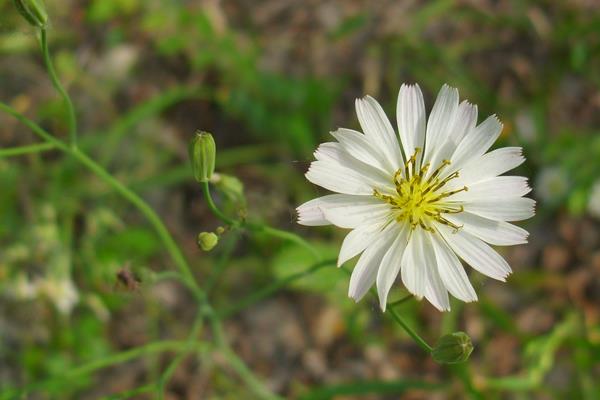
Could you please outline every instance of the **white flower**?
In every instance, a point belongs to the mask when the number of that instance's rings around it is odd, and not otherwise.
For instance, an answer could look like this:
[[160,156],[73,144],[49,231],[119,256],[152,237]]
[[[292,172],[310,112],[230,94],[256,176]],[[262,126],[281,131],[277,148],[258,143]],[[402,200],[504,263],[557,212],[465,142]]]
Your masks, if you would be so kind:
[[352,229],[344,239],[338,259],[338,266],[361,253],[350,280],[349,296],[358,302],[373,284],[377,285],[381,308],[385,311],[388,293],[398,274],[408,290],[418,298],[424,297],[440,310],[450,310],[448,293],[465,302],[477,301],[477,296],[458,257],[483,274],[503,282],[512,270],[503,258],[488,245],[512,245],[526,243],[528,232],[507,222],[527,219],[534,215],[535,200],[522,197],[531,190],[525,177],[500,175],[524,162],[521,148],[507,147],[485,153],[500,135],[503,126],[494,115],[477,125],[477,107],[465,101],[460,103],[457,89],[443,85],[427,122],[423,97],[418,85],[402,85],[397,102],[397,118],[400,141],[381,106],[371,96],[356,100],[356,111],[364,134],[348,129],[339,129],[331,134],[338,141],[324,143],[319,146],[306,176],[312,183],[337,193],[314,199],[298,207],[298,222],[304,225],[315,226],[332,224],[342,228]]

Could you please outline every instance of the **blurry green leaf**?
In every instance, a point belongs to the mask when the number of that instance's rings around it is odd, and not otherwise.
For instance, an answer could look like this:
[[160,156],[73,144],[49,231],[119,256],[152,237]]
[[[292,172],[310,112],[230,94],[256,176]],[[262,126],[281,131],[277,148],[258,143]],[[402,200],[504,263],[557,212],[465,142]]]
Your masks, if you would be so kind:
[[[304,248],[296,245],[288,245],[281,249],[273,258],[271,263],[274,276],[277,279],[283,279],[291,275],[302,272],[315,264],[315,260],[311,253]],[[325,267],[317,272],[297,280],[291,283],[291,287],[302,290],[324,293],[332,291],[338,284],[342,283],[346,286],[346,276],[339,271],[334,265]],[[321,253],[323,259],[336,258],[338,250],[336,245],[324,243],[315,244],[316,249]]]
[[119,258],[128,255],[138,261],[144,260],[149,257],[155,254],[161,247],[157,237],[153,232],[142,228],[131,227],[122,231],[111,234],[106,237],[99,243],[97,248],[99,259],[113,260],[115,257]]

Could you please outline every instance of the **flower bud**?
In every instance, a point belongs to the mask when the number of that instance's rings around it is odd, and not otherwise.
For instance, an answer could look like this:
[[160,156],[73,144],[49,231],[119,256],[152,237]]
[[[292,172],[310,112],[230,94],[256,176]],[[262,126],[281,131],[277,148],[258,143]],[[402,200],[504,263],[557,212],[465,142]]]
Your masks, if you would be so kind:
[[209,181],[214,172],[215,167],[216,147],[214,140],[211,134],[206,132],[197,131],[194,138],[191,142],[189,147],[189,151],[194,177],[200,183]]
[[34,27],[41,28],[45,26],[47,22],[48,18],[43,1],[44,0],[12,0],[19,13]]
[[435,361],[442,364],[452,364],[464,362],[468,359],[473,350],[473,346],[470,338],[465,332],[454,332],[454,333],[443,335],[437,342],[431,353],[432,356]]
[[228,199],[239,205],[245,205],[244,186],[243,184],[237,177],[220,173],[214,175],[211,181]]
[[211,232],[202,232],[198,235],[197,239],[197,243],[198,245],[202,250],[207,252],[213,249],[218,243],[218,237],[215,233]]

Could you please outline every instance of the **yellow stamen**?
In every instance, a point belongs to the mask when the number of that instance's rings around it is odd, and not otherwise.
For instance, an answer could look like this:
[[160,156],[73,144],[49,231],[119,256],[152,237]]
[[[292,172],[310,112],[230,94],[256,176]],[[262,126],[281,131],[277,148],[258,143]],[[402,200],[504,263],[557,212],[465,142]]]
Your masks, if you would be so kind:
[[437,222],[450,227],[456,232],[462,227],[451,222],[444,217],[445,214],[457,214],[465,210],[461,202],[446,199],[457,193],[468,190],[467,186],[457,189],[444,191],[444,186],[450,181],[460,176],[457,170],[440,180],[440,176],[446,166],[450,165],[450,160],[443,160],[440,164],[426,180],[425,177],[430,167],[430,162],[419,168],[417,164],[417,156],[422,149],[415,147],[415,152],[393,176],[393,182],[397,192],[391,195],[382,193],[378,189],[374,189],[373,196],[391,205],[395,220],[400,223],[408,223],[412,231],[418,227],[424,230],[434,233],[433,222]]

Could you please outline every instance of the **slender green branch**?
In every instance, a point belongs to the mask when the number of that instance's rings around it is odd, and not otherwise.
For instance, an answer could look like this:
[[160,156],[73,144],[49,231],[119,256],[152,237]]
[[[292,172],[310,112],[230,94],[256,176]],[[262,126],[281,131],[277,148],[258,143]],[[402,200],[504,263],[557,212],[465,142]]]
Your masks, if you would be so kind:
[[[62,374],[42,382],[30,385],[22,389],[23,394],[38,390],[42,390],[52,384],[81,376],[87,375],[98,370],[106,368],[126,362],[139,357],[170,351],[179,351],[182,349],[189,349],[189,343],[186,341],[174,341],[161,341],[150,343],[146,345],[118,353],[113,354],[103,358],[95,360],[69,370]],[[197,343],[192,350],[199,352],[206,351],[207,347],[203,344]]]
[[430,353],[434,349],[423,339],[411,328],[407,325],[393,309],[394,308],[389,308],[388,311],[394,320],[414,339],[426,352]]
[[30,128],[37,135],[73,157],[106,183],[118,193],[136,207],[152,225],[165,246],[181,275],[181,280],[192,292],[198,301],[204,315],[209,319],[214,336],[221,338],[216,342],[232,367],[242,379],[259,398],[268,399],[276,398],[251,372],[237,356],[231,350],[222,336],[222,332],[218,318],[208,302],[205,292],[199,287],[183,254],[171,235],[158,215],[142,198],[119,181],[93,160],[76,148],[65,144],[47,132],[34,122],[28,119],[10,107],[0,102],[0,111],[5,111]]
[[301,237],[293,233],[257,223],[250,222],[243,220],[237,220],[227,216],[217,207],[210,192],[209,182],[203,182],[201,185],[207,203],[212,213],[221,220],[234,228],[238,228],[242,227],[258,233],[262,233],[287,241],[295,243],[305,248],[314,256],[316,260],[320,260],[322,255],[309,243]]
[[173,360],[161,376],[156,386],[158,399],[160,400],[164,399],[164,391],[173,374],[184,359],[194,350],[197,338],[202,328],[203,320],[202,315],[199,311],[195,319],[194,324],[187,340],[188,346],[180,351],[176,358]]
[[[428,353],[432,352],[433,348],[411,328],[409,327],[393,308],[388,304],[387,308],[386,306],[387,311],[392,317],[407,333],[414,341]],[[376,292],[372,287],[369,291],[372,296],[377,300],[378,296]],[[348,269],[343,268],[341,269],[349,275],[352,273]],[[398,301],[404,301],[408,299],[405,297]]]
[[330,259],[319,262],[302,271],[296,273],[282,279],[278,280],[267,286],[251,294],[237,303],[221,312],[218,314],[222,318],[227,318],[233,315],[255,303],[265,298],[294,281],[298,280],[315,272],[328,265],[335,265],[336,261],[335,259]]
[[387,304],[386,308],[390,308],[395,307],[413,298],[413,295],[409,293],[405,296],[395,301],[388,303]]
[[208,206],[212,213],[218,218],[227,224],[233,227],[239,227],[242,222],[229,217],[220,211],[220,210],[216,205],[214,201],[210,192],[209,182],[202,182],[201,184],[204,196]]
[[228,363],[247,386],[263,399],[276,400],[282,400],[283,398],[274,394],[270,391],[258,380],[256,378],[252,372],[230,347],[226,340],[221,327],[216,318],[208,320],[212,326],[212,332],[214,336],[214,340],[221,351],[221,354],[227,359]]
[[279,238],[296,244],[307,249],[316,260],[320,260],[322,258],[319,252],[309,243],[301,237],[293,233],[268,226],[255,223],[244,223],[244,226],[255,232],[261,232],[270,236]]
[[69,133],[69,142],[72,148],[77,148],[77,124],[75,110],[71,99],[58,78],[51,59],[48,44],[46,27],[42,27],[40,30],[40,41],[44,62],[50,78],[54,87],[63,99],[67,113]]
[[36,144],[16,147],[0,149],[0,158],[5,157],[10,157],[38,153],[54,149],[56,147],[50,143],[39,143],[41,144]]

